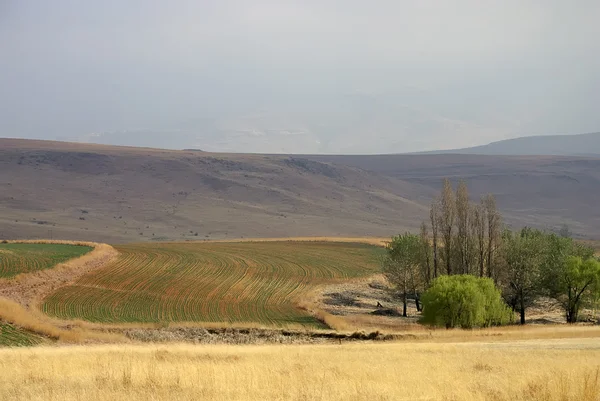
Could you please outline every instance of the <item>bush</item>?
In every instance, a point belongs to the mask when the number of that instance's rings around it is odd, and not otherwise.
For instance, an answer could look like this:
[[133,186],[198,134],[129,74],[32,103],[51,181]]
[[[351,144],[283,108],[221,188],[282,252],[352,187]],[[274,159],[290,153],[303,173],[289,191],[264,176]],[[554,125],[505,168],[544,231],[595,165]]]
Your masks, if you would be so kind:
[[483,327],[505,324],[512,322],[514,317],[513,313],[503,300],[500,291],[489,278],[479,278],[469,275],[455,275],[453,276],[442,276],[435,279],[430,287],[423,296],[423,313],[422,322],[431,325],[449,328],[460,327],[464,328]]

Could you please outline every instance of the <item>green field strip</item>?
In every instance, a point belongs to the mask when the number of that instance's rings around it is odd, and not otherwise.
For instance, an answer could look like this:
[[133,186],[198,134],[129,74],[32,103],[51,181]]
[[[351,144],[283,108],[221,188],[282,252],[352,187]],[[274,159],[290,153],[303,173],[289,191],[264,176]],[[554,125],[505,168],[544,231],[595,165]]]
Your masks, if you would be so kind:
[[3,347],[30,346],[36,345],[44,342],[44,338],[21,328],[5,322],[0,322],[0,346]]
[[61,288],[43,300],[42,310],[51,315],[66,319],[76,318],[98,322],[151,322],[174,321],[219,322],[255,322],[276,326],[294,323],[313,325],[320,324],[305,312],[295,307],[294,302],[311,286],[339,279],[371,274],[377,270],[382,249],[367,245],[357,244],[292,242],[256,243],[195,243],[141,244],[118,247],[120,258],[112,264],[84,276],[72,285]]
[[40,270],[48,269],[74,258],[79,257],[91,251],[93,247],[75,245],[61,244],[44,244],[22,243],[9,243],[5,244],[0,244],[0,278],[10,278],[22,273],[28,273]]

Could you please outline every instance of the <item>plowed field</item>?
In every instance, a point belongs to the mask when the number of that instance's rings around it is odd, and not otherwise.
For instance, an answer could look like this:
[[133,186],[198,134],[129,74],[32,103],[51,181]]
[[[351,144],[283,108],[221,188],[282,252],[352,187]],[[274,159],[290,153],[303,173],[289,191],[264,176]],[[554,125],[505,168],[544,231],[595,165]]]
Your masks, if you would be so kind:
[[18,274],[51,268],[58,264],[80,256],[92,250],[92,247],[75,245],[61,244],[15,243],[0,244],[0,277],[12,277]]
[[382,248],[364,244],[320,242],[281,242],[204,243],[155,243],[115,246],[121,255],[116,262],[85,275],[72,285],[60,288],[43,301],[42,310],[50,315],[66,319],[81,319],[97,322],[232,322],[253,322],[277,326],[296,324],[317,325],[318,321],[294,305],[312,286],[341,279],[368,275],[378,270]]

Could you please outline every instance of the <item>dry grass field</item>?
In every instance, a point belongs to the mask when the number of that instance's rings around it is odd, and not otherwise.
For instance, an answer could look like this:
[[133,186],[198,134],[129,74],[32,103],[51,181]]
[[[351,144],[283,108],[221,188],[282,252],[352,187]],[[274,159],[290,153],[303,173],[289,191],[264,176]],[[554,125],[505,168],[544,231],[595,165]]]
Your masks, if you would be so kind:
[[378,270],[382,248],[371,245],[346,242],[282,241],[259,241],[255,242],[214,242],[135,244],[115,247],[120,254],[117,260],[80,278],[74,283],[61,287],[44,299],[41,308],[47,314],[62,319],[80,319],[102,323],[153,322],[252,322],[272,326],[306,325],[316,327],[321,325],[318,320],[297,306],[308,290],[317,285],[370,274]]
[[240,400],[407,400],[506,401],[510,400],[559,401],[600,401],[600,343],[597,338],[499,342],[427,343],[361,343],[340,345],[198,346],[189,345],[97,346],[44,347],[0,350],[0,400],[57,400],[62,401],[85,400]]

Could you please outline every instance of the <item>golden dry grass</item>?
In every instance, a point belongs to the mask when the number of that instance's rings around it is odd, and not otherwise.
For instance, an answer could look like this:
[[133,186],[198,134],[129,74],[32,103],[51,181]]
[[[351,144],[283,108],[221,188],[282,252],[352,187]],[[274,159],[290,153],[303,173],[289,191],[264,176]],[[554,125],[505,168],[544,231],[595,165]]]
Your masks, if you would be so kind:
[[126,337],[116,334],[99,332],[90,330],[84,327],[73,327],[66,329],[59,327],[53,321],[38,313],[27,310],[19,304],[8,299],[4,298],[0,298],[0,320],[14,324],[21,328],[43,336],[69,343],[76,343],[88,341],[101,342],[122,342],[126,341]]
[[598,370],[600,363],[600,344],[594,339],[563,340],[554,340],[488,343],[434,344],[411,343],[281,346],[194,346],[190,345],[100,346],[18,349],[0,350],[0,399],[5,400],[176,400],[463,400],[469,401],[490,400],[598,401],[600,397]]

